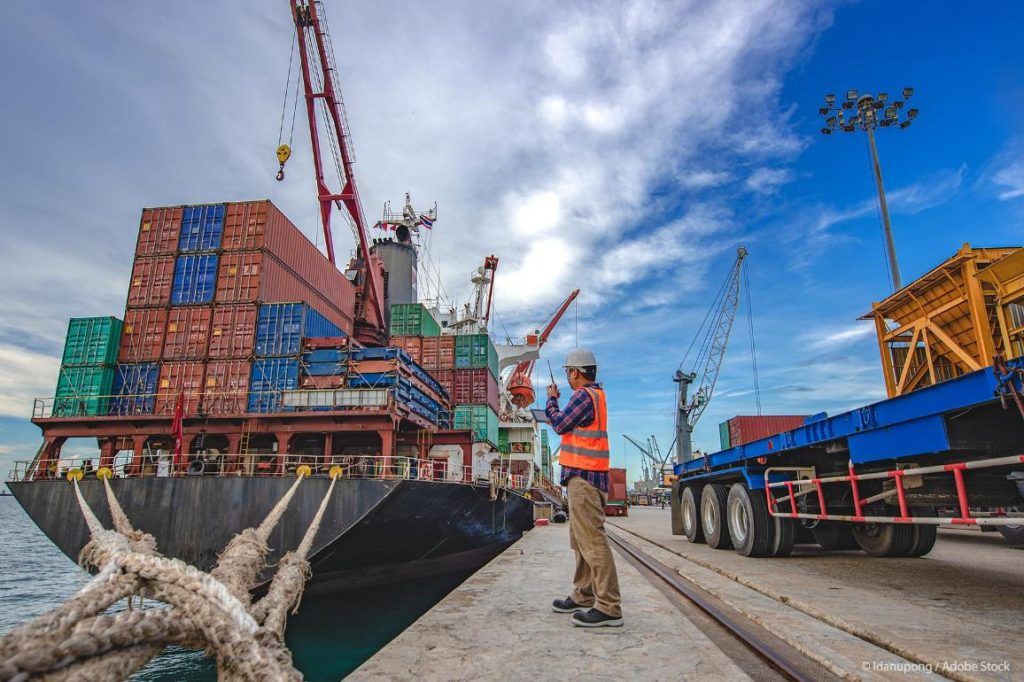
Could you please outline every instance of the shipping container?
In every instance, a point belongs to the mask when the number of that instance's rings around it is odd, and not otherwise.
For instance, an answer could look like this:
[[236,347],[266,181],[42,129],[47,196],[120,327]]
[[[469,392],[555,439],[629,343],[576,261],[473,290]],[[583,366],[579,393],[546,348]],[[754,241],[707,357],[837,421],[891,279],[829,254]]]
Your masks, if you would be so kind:
[[320,275],[320,279],[326,279],[330,282],[327,288],[323,288],[300,276],[275,255],[266,251],[225,252],[221,257],[215,296],[216,303],[246,303],[288,300],[305,301],[312,305],[346,334],[352,333],[355,295],[353,285],[338,271],[334,269],[334,274]]
[[252,365],[249,388],[248,405],[248,412],[264,413],[279,412],[284,410],[281,391],[296,390],[299,384],[299,362],[296,358],[280,357],[255,358]]
[[125,314],[117,361],[124,363],[150,362],[159,360],[163,353],[163,344],[167,326],[168,310],[164,308],[129,308]]
[[486,404],[496,411],[499,411],[499,395],[497,379],[485,368],[480,369],[460,369],[454,370],[453,381],[453,390],[450,394],[453,404]]
[[801,426],[805,423],[805,415],[764,415],[762,416],[736,416],[728,421],[730,447],[734,447],[770,436]]
[[475,442],[485,442],[497,446],[499,439],[498,414],[487,405],[457,405],[454,411],[454,428],[472,430]]
[[157,391],[160,367],[157,363],[121,363],[116,366],[113,384],[113,396],[110,407],[110,415],[135,415],[152,414],[155,407],[155,395]]
[[406,352],[415,363],[423,364],[423,355],[422,348],[424,339],[417,336],[394,336],[389,339],[388,346],[399,348]]
[[166,331],[163,350],[163,359],[168,360],[202,359],[207,358],[211,326],[214,310],[212,306],[191,306],[189,307],[173,307],[168,312]]
[[215,305],[211,321],[208,354],[209,359],[237,359],[250,358],[254,354],[257,320],[258,316],[258,305],[250,302],[241,304]]
[[346,386],[346,377],[340,374],[326,375],[312,375],[304,373],[300,375],[300,387],[304,389],[325,389],[340,388]]
[[217,254],[193,254],[180,256],[176,259],[171,298],[171,304],[176,305],[205,304],[213,301],[217,282],[218,258]]
[[73,416],[99,416],[108,414],[109,398],[112,394],[115,369],[113,365],[82,365],[80,366],[61,366],[59,374],[52,413],[52,416],[62,417]]
[[92,317],[88,318],[70,318],[61,364],[68,365],[104,364],[109,365],[116,363],[122,330],[122,321],[114,317]]
[[401,303],[391,305],[390,333],[395,336],[412,336],[435,337],[440,335],[440,326],[426,307],[419,303]]
[[180,252],[193,252],[212,251],[220,248],[224,225],[225,207],[225,204],[206,205],[184,206],[178,248]]
[[143,209],[138,236],[136,250],[136,256],[142,256],[173,255],[177,252],[181,228],[183,211],[183,207],[167,207],[163,208],[151,208]]
[[207,365],[202,410],[203,414],[241,414],[247,412],[248,392],[251,376],[251,361],[238,359],[211,361]]
[[127,298],[127,307],[166,306],[170,304],[173,284],[175,276],[175,256],[169,256],[137,257],[134,262]]
[[487,334],[472,334],[455,336],[455,369],[488,368],[496,378],[499,373],[497,352],[493,343]]
[[304,302],[288,302],[286,303],[266,303],[259,307],[255,348],[255,356],[296,356],[301,350],[302,337],[320,337],[341,335],[341,330],[323,315]]
[[330,336],[328,337],[304,337],[302,344],[304,350],[329,349],[346,349],[350,347],[350,339],[346,336]]
[[155,413],[162,415],[173,415],[179,395],[184,394],[184,416],[192,416],[198,413],[201,405],[206,366],[205,361],[180,361],[162,363],[158,384],[155,405]]
[[454,390],[454,370],[450,369],[440,369],[429,372],[435,379],[449,397],[453,396]]
[[608,483],[609,487],[604,511],[606,515],[622,516],[626,516],[628,507],[627,500],[627,480],[626,469],[622,468],[610,468],[609,471]]
[[427,337],[422,339],[422,359],[420,363],[426,370],[445,370],[454,368],[455,360],[455,337],[450,335],[435,337]]
[[719,430],[720,440],[720,449],[725,450],[731,448],[729,422],[725,421],[720,424]]

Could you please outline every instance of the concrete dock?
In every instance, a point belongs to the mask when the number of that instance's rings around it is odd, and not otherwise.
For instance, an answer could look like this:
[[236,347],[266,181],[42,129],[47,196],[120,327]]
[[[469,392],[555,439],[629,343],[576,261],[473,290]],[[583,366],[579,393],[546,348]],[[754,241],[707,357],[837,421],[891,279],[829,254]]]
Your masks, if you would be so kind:
[[360,667],[347,679],[428,679],[432,680],[505,679],[659,679],[688,677],[710,680],[737,680],[749,678],[643,575],[616,553],[616,559],[624,605],[624,627],[592,629],[571,626],[570,615],[551,611],[551,600],[569,594],[574,564],[566,524],[535,528],[504,553],[485,566]]

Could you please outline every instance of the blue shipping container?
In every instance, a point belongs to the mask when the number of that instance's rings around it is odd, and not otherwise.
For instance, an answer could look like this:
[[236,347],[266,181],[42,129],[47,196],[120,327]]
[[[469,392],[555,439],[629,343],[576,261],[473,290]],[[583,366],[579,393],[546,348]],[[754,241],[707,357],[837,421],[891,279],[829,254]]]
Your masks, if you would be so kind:
[[283,405],[280,391],[297,389],[299,384],[299,360],[292,358],[275,357],[271,358],[258,358],[253,361],[250,380],[250,392],[248,398],[248,412],[266,413],[288,411]]
[[331,376],[343,374],[345,370],[341,364],[334,362],[303,362],[302,368],[305,374],[309,376]]
[[221,247],[225,212],[224,204],[210,205],[188,206],[184,208],[178,247],[181,252],[211,251]]
[[303,360],[308,363],[329,363],[340,364],[347,356],[347,352],[339,349],[316,349],[303,352]]
[[302,337],[317,337],[338,336],[342,334],[339,328],[305,303],[298,302],[272,303],[260,305],[258,314],[255,347],[255,355],[264,357],[281,356],[295,356],[300,352]]
[[213,299],[216,287],[218,259],[217,254],[204,254],[200,255],[182,255],[176,259],[171,301],[173,305],[182,305],[210,303]]
[[160,366],[156,363],[129,363],[116,365],[113,387],[114,397],[111,402],[110,413],[116,415],[153,414]]

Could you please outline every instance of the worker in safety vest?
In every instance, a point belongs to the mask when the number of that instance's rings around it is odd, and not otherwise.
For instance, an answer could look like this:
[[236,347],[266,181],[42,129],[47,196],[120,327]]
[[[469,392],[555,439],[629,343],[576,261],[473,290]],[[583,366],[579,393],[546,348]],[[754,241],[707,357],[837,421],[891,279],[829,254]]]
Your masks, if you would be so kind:
[[577,348],[569,353],[564,366],[569,384],[575,390],[564,410],[559,410],[557,385],[553,382],[547,389],[546,415],[552,427],[561,437],[560,453],[561,483],[568,491],[570,545],[575,553],[576,565],[571,596],[553,601],[553,610],[560,613],[572,613],[572,625],[584,627],[619,626],[623,625],[620,594],[615,564],[604,527],[609,475],[609,446],[605,392],[597,382],[597,363],[594,354],[587,349]]

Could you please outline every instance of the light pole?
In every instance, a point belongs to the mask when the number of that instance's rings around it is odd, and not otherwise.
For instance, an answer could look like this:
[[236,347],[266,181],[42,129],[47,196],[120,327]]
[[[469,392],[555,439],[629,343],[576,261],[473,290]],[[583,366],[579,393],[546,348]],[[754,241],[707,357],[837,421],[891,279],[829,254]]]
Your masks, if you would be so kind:
[[827,136],[835,132],[854,132],[860,130],[866,132],[868,137],[872,167],[877,186],[887,253],[894,290],[902,288],[895,246],[883,184],[883,180],[874,135],[876,128],[896,126],[905,130],[918,115],[918,108],[904,108],[913,94],[913,88],[905,87],[902,91],[902,100],[890,101],[887,93],[869,94],[860,94],[855,90],[847,91],[845,100],[838,104],[834,94],[825,94],[825,105],[819,109],[825,124],[820,131]]

